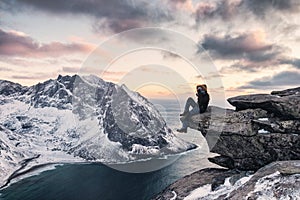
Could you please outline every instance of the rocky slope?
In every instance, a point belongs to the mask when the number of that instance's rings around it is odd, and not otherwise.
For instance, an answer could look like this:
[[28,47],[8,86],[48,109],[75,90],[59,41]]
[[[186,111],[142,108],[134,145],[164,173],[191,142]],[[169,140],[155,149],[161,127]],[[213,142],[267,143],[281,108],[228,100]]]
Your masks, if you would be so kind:
[[213,169],[209,168],[198,171],[179,180],[168,187],[154,199],[159,200],[168,200],[172,199],[181,200],[209,200],[216,199],[221,200],[226,199],[234,200],[275,199],[279,199],[283,200],[288,199],[295,200],[299,199],[300,193],[300,161],[277,161],[262,168],[253,174],[244,171],[220,169]]
[[[200,115],[194,115],[187,119],[181,118],[188,121],[189,127],[201,131],[207,142],[211,151],[220,155],[209,159],[212,162],[227,169],[208,169],[202,170],[180,180],[169,187],[156,199],[162,199],[173,198],[176,192],[177,199],[217,199],[255,199],[268,197],[276,199],[298,199],[300,192],[299,187],[300,171],[300,87],[281,91],[275,91],[270,94],[265,94],[245,95],[227,99],[229,103],[236,107],[236,110],[226,109],[210,106],[206,112]],[[241,179],[235,184],[230,180],[234,179]],[[251,177],[243,178],[248,174],[253,174]],[[221,182],[220,186],[216,187],[216,182]]]
[[195,145],[184,141],[175,136],[158,111],[149,101],[137,93],[130,91],[125,85],[120,86],[103,80],[95,76],[59,76],[54,80],[49,80],[30,87],[26,87],[19,84],[0,80],[0,186],[16,171],[21,172],[31,167],[48,163],[73,162],[91,162],[120,163],[161,156],[183,152],[196,147]]
[[[228,99],[229,103],[236,107],[236,111],[214,107],[210,107],[206,113],[191,117],[190,121],[190,127],[197,128],[206,138],[209,143],[210,151],[221,155],[211,159],[212,162],[231,169],[235,168],[241,170],[256,170],[269,163],[279,160],[295,160],[300,159],[300,88],[296,88],[285,91],[275,92],[271,94],[247,95],[230,98]],[[226,112],[225,116],[220,118],[219,112]]]

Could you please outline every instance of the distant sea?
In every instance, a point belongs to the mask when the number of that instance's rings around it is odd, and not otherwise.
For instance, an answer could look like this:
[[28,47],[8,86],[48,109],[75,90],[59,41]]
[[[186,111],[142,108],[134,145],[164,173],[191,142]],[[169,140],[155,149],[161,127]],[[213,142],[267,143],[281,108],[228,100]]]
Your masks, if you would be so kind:
[[179,115],[182,111],[183,105],[174,100],[162,100],[152,99],[151,101],[160,111],[170,128],[172,128],[177,136],[194,143],[200,147],[180,156],[175,162],[159,170],[145,173],[128,173],[116,170],[102,164],[66,164],[57,166],[52,170],[45,171],[22,179],[17,182],[13,183],[8,187],[0,191],[0,200],[120,200],[146,200],[150,199],[160,192],[170,184],[182,177],[206,167],[213,166],[207,161],[208,153],[208,149],[205,140],[198,131],[189,129],[187,134],[176,132],[176,128],[180,127]]

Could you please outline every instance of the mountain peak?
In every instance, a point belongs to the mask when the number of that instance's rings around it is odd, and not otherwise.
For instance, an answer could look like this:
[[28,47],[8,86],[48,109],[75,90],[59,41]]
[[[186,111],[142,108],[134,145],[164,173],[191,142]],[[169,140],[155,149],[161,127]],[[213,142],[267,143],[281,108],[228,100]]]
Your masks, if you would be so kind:
[[0,95],[8,96],[11,95],[22,92],[23,90],[27,88],[27,87],[20,85],[22,84],[12,82],[10,81],[4,80],[0,80]]
[[[147,158],[158,157],[183,152],[196,147],[196,145],[186,142],[176,137],[164,120],[157,109],[144,97],[126,87],[107,82],[95,76],[64,76],[60,75],[56,78],[28,87],[24,87],[18,84],[7,81],[0,81],[1,110],[0,123],[0,141],[4,141],[8,147],[17,147],[19,159],[33,157],[36,164],[44,164],[48,162],[64,162],[66,157],[78,160],[111,163],[124,163]],[[0,172],[15,169],[22,160],[14,162],[7,160],[8,164],[4,166],[0,165]],[[0,147],[0,159],[7,159],[2,152]],[[0,179],[5,180],[4,173],[0,173]],[[14,138],[6,141],[5,137]]]

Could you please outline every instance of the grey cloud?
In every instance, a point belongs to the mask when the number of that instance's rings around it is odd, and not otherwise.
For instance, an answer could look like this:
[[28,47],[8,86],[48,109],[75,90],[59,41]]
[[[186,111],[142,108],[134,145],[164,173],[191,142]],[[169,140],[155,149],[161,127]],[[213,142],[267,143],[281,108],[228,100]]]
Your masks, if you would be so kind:
[[196,22],[198,23],[204,20],[212,19],[216,18],[220,18],[224,20],[228,20],[230,19],[237,14],[241,3],[239,2],[232,2],[227,0],[223,0],[221,1],[213,2],[209,1],[205,2],[200,2],[197,7],[195,13]]
[[76,14],[90,16],[95,19],[94,30],[103,31],[106,27],[115,32],[119,32],[127,29],[140,27],[148,23],[154,23],[163,21],[167,21],[172,19],[171,13],[166,2],[165,5],[162,1],[156,0],[151,1],[143,0],[97,0],[99,1],[91,0],[66,0],[62,1],[58,0],[17,0],[13,1],[9,0],[4,0],[6,10],[14,10],[18,9],[23,10],[30,9],[39,10],[54,14]]
[[247,58],[247,59],[253,62],[260,62],[269,61],[273,59],[275,59],[281,56],[282,53],[284,53],[284,51],[281,47],[277,46],[272,46],[272,48],[267,50],[268,51],[258,51],[246,54]]
[[240,87],[240,89],[264,89],[265,87],[284,86],[295,86],[300,84],[300,72],[296,71],[286,71],[282,72],[270,77],[265,77],[261,78],[251,81],[245,85]]
[[286,14],[295,13],[299,12],[300,8],[300,4],[298,0],[244,0],[238,1],[224,0],[219,1],[201,1],[196,8],[195,14],[196,22],[200,22],[204,20],[219,18],[225,21],[228,21],[240,14],[251,13],[260,18],[268,16],[269,17],[271,13],[274,14],[273,10],[274,11],[282,12]]
[[260,16],[265,16],[267,11],[268,11],[271,9],[272,9],[284,12],[298,12],[299,10],[299,5],[300,5],[298,0],[244,0],[243,2],[243,6],[244,6],[250,10],[254,13]]
[[212,55],[214,57],[221,59],[247,58],[247,59],[255,62],[259,62],[271,59],[282,53],[283,49],[281,47],[271,44],[267,44],[262,41],[256,39],[255,33],[244,33],[246,34],[241,34],[235,37],[228,35],[223,36],[225,37],[220,37],[213,35],[205,35],[203,40],[201,44],[203,48],[209,51]]
[[214,72],[209,73],[207,76],[198,75],[194,77],[197,79],[203,79],[207,80],[216,79],[224,77],[222,74]]
[[286,58],[284,59],[283,59],[279,62],[282,64],[289,64],[299,69],[300,69],[300,59],[298,58],[289,58],[291,59]]
[[[114,32],[118,32],[134,28],[149,26],[154,26],[164,22],[174,21],[178,17],[180,17],[177,12],[179,10],[184,9],[182,5],[190,1],[188,0],[167,0],[163,1],[159,0],[108,0],[67,0],[63,1],[57,0],[3,0],[0,4],[0,9],[7,11],[38,10],[54,14],[69,14],[89,16],[93,18],[95,22],[93,26],[93,29],[99,32],[110,30]],[[296,13],[299,9],[299,3],[295,0],[245,0],[237,1],[227,0],[213,1],[206,0],[198,2],[198,4],[194,2],[190,4],[198,5],[186,15],[192,15],[197,23],[217,18],[226,21],[228,21],[235,17],[237,18],[246,13],[251,13],[259,17],[271,14],[270,10],[275,10],[287,13]]]
[[175,3],[184,3],[188,1],[189,0],[169,0],[170,2]]
[[[161,31],[161,28],[141,28],[143,29],[138,29],[138,31],[129,31],[125,33],[118,38],[118,40],[123,41],[128,41],[128,39],[132,41],[130,42],[137,42],[141,44],[148,45],[161,44],[165,44],[167,47],[167,44],[172,43],[174,39],[178,39],[173,37],[174,35],[171,34],[167,32]],[[129,42],[128,45],[131,45]]]
[[116,33],[135,28],[144,26],[145,24],[145,22],[140,21],[132,19],[127,19],[121,20],[117,19],[107,19],[109,20],[100,21],[96,21],[93,26],[93,30],[97,32],[101,32],[107,30],[108,30],[112,31]]
[[[124,17],[129,15],[127,10],[130,6],[126,3],[127,1],[112,0],[108,1],[102,0],[97,1],[89,0],[67,0],[63,1],[57,0],[42,0],[44,1],[36,0],[13,0],[15,1],[7,0],[3,0],[6,4],[6,9],[12,9],[21,8],[19,9],[28,8],[40,10],[56,14],[64,14],[68,13],[75,14],[83,14],[97,16],[101,16],[112,17],[115,15],[120,17]],[[136,12],[129,14],[132,15],[137,16],[141,13],[136,10]],[[115,13],[110,11],[115,10]],[[115,9],[117,8],[124,8],[122,9]]]
[[221,71],[225,73],[236,71],[241,71],[256,72],[261,69],[266,68],[270,68],[277,67],[281,65],[286,64],[290,65],[296,68],[300,68],[300,59],[296,58],[291,58],[287,56],[290,49],[286,47],[278,46],[280,45],[266,43],[259,35],[259,33],[246,33],[235,36],[226,35],[221,37],[213,35],[205,35],[201,43],[204,49],[208,50],[209,54],[215,59],[224,60],[231,60],[236,62],[228,67],[223,67]]
[[257,69],[254,67],[247,65],[245,65],[239,62],[237,62],[229,66],[225,66],[221,68],[220,73],[223,74],[228,74],[235,73],[243,71],[250,72],[257,72]]
[[278,68],[282,65],[289,65],[297,69],[300,69],[300,59],[296,58],[289,58],[282,55],[281,57],[261,62],[252,62],[248,61],[248,62],[242,59],[229,66],[225,66],[221,68],[220,73],[230,74],[231,73],[241,72],[241,71],[253,73],[254,72],[259,72],[264,69],[269,68]]

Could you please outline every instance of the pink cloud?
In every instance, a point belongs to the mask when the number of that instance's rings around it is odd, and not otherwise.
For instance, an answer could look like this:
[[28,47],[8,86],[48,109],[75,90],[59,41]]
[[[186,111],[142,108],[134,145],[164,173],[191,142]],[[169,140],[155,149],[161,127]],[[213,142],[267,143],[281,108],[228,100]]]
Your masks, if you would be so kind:
[[40,43],[29,36],[23,33],[18,32],[14,31],[5,31],[0,28],[0,55],[8,56],[31,57],[58,57],[71,54],[75,54],[79,53],[84,54],[88,53],[93,50],[95,46],[90,44],[84,43],[75,42],[67,43],[56,42],[46,43]]

